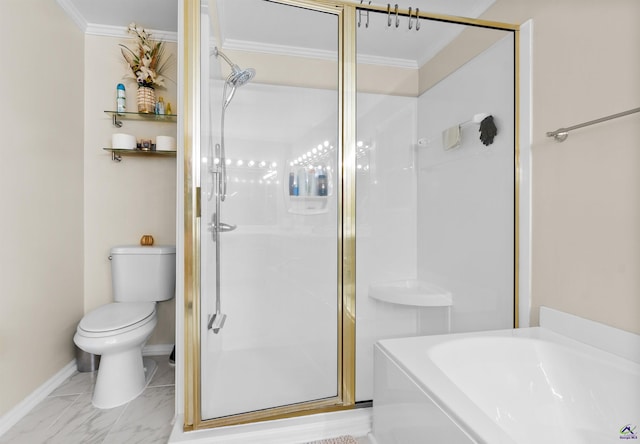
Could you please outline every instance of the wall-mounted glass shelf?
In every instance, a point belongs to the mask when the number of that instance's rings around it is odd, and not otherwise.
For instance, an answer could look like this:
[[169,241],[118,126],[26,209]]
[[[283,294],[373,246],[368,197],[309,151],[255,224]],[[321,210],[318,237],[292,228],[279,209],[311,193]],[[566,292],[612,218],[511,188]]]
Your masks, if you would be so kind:
[[102,148],[106,151],[110,151],[112,154],[112,160],[119,162],[122,160],[122,155],[134,156],[167,157],[176,157],[176,151],[157,151],[133,149],[107,148]]
[[117,119],[128,120],[132,120],[152,122],[162,122],[173,123],[177,122],[177,114],[158,114],[148,113],[126,112],[120,112],[109,110],[105,110],[104,112],[112,117],[112,122],[114,126],[120,128],[122,125],[122,121]]

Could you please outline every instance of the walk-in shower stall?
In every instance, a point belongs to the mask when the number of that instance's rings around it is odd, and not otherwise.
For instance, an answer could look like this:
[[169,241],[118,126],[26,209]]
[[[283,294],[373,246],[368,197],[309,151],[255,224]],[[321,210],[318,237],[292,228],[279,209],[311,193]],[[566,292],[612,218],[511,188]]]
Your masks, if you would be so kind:
[[513,327],[517,317],[517,206],[518,202],[517,83],[518,27],[477,19],[493,0],[454,3],[436,11],[426,0],[399,6],[378,2],[230,0],[203,0],[192,15],[197,69],[187,80],[193,82],[192,115],[186,119],[198,131],[185,149],[187,225],[186,246],[186,428],[212,427],[369,405],[373,397],[373,345],[378,339]]

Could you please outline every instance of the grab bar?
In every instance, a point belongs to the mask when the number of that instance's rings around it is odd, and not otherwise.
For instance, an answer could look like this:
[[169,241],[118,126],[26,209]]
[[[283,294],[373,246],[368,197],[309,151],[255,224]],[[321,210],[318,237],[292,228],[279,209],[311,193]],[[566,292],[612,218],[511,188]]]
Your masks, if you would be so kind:
[[640,112],[640,107],[615,114],[579,124],[566,128],[560,128],[554,131],[545,133],[547,137],[554,137],[555,140],[559,142],[566,140],[570,131],[592,125],[604,122],[610,120],[629,115],[635,113]]

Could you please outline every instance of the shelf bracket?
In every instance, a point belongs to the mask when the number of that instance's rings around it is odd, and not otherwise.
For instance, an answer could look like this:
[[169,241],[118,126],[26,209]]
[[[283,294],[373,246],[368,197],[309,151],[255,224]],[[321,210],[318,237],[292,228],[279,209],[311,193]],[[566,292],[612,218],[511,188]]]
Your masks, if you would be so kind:
[[[112,161],[119,162],[121,162],[123,157],[115,153],[117,152],[112,151],[111,153],[112,155]],[[115,115],[114,118],[115,120]]]
[[122,121],[117,120],[117,114],[115,113],[112,114],[113,120],[113,122],[112,122],[115,127],[120,128],[122,127]]

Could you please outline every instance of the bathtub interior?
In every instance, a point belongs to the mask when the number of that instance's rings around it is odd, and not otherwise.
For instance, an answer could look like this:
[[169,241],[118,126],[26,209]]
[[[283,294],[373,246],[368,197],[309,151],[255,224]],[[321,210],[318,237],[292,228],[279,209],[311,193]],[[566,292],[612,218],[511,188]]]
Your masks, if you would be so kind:
[[[566,443],[594,443],[619,442],[621,428],[630,423],[634,426],[640,417],[640,399],[635,394],[640,393],[640,365],[633,362],[538,327],[525,329],[387,340],[376,344],[376,358],[373,419],[374,434],[378,444],[420,442],[426,436],[443,433],[455,442],[518,443],[561,442]],[[453,433],[452,429],[459,429],[463,435]]]
[[[465,393],[481,410],[518,442],[569,442],[600,443],[611,437],[611,431],[619,430],[621,422],[640,417],[640,398],[630,395],[640,393],[640,370],[638,365],[595,349],[587,350],[544,340],[521,337],[471,337],[436,345],[428,354],[433,361],[461,391]],[[532,434],[535,429],[535,440]]]

